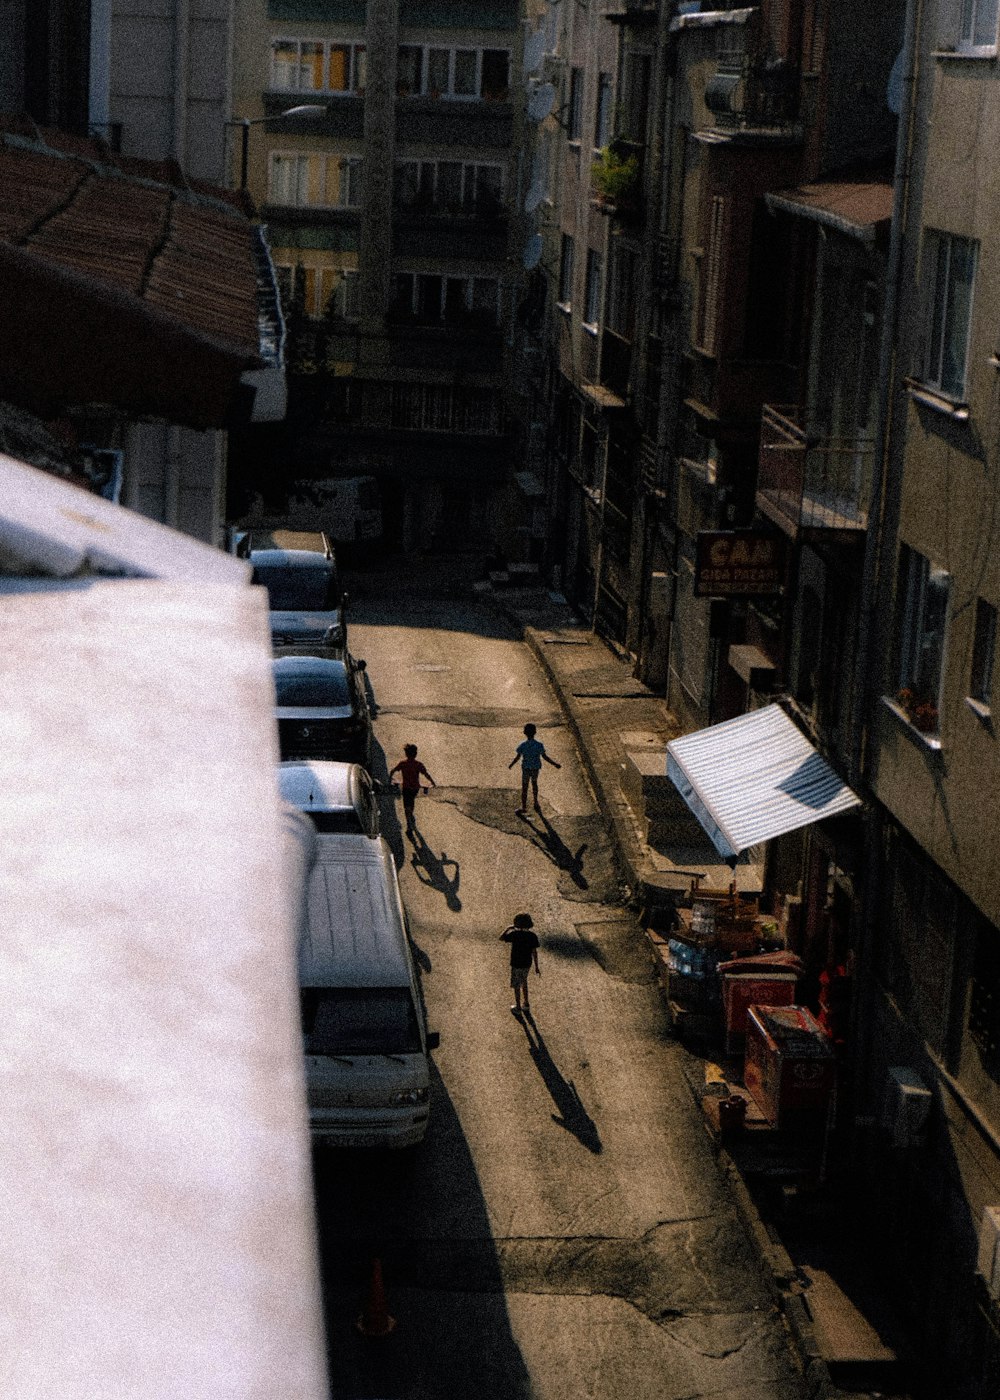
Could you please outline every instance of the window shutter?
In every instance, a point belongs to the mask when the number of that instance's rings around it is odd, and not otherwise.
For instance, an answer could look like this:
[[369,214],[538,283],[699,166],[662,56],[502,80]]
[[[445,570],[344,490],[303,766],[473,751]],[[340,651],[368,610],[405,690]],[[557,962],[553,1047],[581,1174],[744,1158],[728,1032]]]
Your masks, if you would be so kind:
[[708,255],[706,259],[700,342],[703,348],[710,352],[715,352],[720,308],[722,273],[728,199],[723,196],[714,196],[712,202],[709,237]]

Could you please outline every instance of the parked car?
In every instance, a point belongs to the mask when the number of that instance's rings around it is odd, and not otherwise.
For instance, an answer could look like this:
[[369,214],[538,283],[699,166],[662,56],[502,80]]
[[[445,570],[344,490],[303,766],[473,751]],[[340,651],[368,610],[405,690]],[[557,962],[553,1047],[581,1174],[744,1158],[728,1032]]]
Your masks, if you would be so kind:
[[319,833],[363,835],[373,840],[380,835],[381,827],[376,784],[360,764],[320,760],[290,760],[279,764],[279,786],[283,800],[306,814]]
[[269,597],[272,640],[276,645],[316,644],[343,652],[347,644],[346,619],[347,596],[341,589],[334,548],[327,536],[321,532],[252,529],[234,536],[235,553],[251,562],[254,582],[266,587]]
[[439,1035],[428,1030],[420,982],[413,960],[394,861],[385,839],[352,834],[317,835],[300,812],[287,812],[297,819],[298,850],[290,853],[299,884],[297,911],[299,922],[298,959],[308,1107],[311,1132],[316,1142],[345,1147],[405,1147],[421,1142],[429,1119],[430,1067],[428,1052],[439,1044]]
[[277,655],[272,663],[276,695],[276,711],[281,759],[329,759],[357,763],[370,768],[373,737],[371,719],[364,682],[365,663],[346,654],[341,658],[328,655]]

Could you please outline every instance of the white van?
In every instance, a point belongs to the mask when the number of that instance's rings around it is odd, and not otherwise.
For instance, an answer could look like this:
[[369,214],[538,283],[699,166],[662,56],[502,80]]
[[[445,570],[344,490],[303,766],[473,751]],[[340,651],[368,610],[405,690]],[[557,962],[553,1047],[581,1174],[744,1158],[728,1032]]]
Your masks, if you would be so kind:
[[384,839],[360,834],[326,835],[310,835],[315,853],[307,879],[299,947],[299,972],[310,1125],[314,1138],[336,1145],[402,1147],[417,1143],[425,1136],[429,1111],[429,1049],[436,1048],[438,1036],[427,1031],[423,1001],[407,938],[406,921],[392,855]]

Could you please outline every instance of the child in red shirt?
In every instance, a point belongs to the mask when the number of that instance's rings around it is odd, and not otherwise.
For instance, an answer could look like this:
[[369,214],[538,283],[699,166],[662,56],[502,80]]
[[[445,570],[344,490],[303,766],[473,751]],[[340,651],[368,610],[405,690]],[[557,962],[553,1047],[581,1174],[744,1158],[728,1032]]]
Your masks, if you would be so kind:
[[420,779],[424,776],[432,787],[437,785],[423,764],[417,759],[418,749],[415,744],[405,744],[404,749],[405,757],[390,770],[389,776],[390,781],[396,773],[400,773],[403,806],[406,817],[406,832],[412,831],[415,825],[414,810],[415,799],[421,787]]

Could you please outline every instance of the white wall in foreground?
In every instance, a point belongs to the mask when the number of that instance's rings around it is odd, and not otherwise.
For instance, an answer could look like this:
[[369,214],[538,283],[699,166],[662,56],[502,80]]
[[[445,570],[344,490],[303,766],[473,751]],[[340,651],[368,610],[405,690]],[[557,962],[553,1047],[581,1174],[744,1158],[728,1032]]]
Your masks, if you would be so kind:
[[0,961],[3,1110],[0,1114],[0,1182],[4,1221],[0,1266],[0,1393],[24,1400],[154,1400],[315,1400],[326,1388],[291,908],[282,849],[265,596],[261,589],[125,579],[78,590],[7,595],[0,612]]

